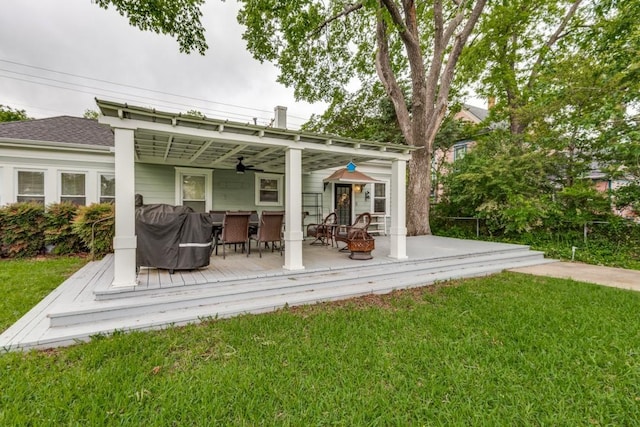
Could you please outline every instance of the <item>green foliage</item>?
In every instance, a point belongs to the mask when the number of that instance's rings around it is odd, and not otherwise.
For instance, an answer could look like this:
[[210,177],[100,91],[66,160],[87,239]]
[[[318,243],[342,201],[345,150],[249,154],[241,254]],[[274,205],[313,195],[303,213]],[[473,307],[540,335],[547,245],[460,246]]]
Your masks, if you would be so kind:
[[637,176],[639,132],[637,112],[640,104],[640,68],[637,61],[637,53],[640,49],[640,5],[638,0],[595,2],[589,1],[515,0],[490,4],[478,27],[479,37],[465,52],[458,75],[464,83],[471,85],[481,95],[497,97],[497,103],[490,113],[495,123],[508,123],[513,136],[520,136],[535,148],[547,150],[549,154],[557,157],[556,177],[562,185],[570,187],[597,163],[597,168],[614,176]]
[[482,140],[462,159],[455,162],[452,171],[443,178],[444,191],[443,206],[439,209],[446,216],[454,216],[479,217],[485,220],[490,233],[523,232],[540,225],[549,213],[549,195],[552,184],[549,179],[549,165],[544,153],[533,150],[525,149],[522,145],[514,143],[508,135],[497,131]]
[[303,126],[303,130],[345,136],[351,138],[407,144],[399,127],[395,111],[392,104],[386,96],[380,84],[375,82],[371,87],[367,86],[362,88],[355,93],[345,95],[342,99],[334,101],[321,116],[313,116],[310,121]]
[[555,203],[557,215],[552,218],[553,223],[565,222],[566,223],[579,225],[598,220],[607,220],[612,216],[611,209],[611,205],[607,195],[598,191],[587,181],[580,181],[569,187],[565,187],[556,193]]
[[114,205],[110,203],[103,203],[79,207],[78,211],[72,226],[74,232],[90,250],[94,257],[101,257],[108,253],[113,252],[113,239],[115,231],[114,226],[115,220]]
[[45,241],[44,231],[46,222],[44,208],[41,204],[31,203],[16,203],[0,207],[0,228],[3,232],[0,236],[0,255],[7,257],[15,257],[19,258],[28,257],[32,257],[39,254],[43,250]]
[[206,118],[205,114],[198,110],[192,109],[193,110],[189,110],[183,115],[195,118],[202,119]]
[[93,119],[97,120],[99,116],[99,112],[95,110],[90,109],[86,109],[83,115],[83,118],[89,119]]
[[77,206],[71,203],[67,202],[49,205],[46,210],[45,243],[48,245],[54,245],[53,253],[57,255],[69,254],[73,254],[87,251],[87,247],[83,243],[79,236],[74,232],[72,224],[78,210]]
[[629,184],[618,188],[613,192],[613,197],[616,208],[620,210],[628,210],[628,213],[633,215],[640,216],[640,183],[636,182],[633,182]]
[[0,104],[0,122],[8,122],[15,121],[28,120],[29,118],[25,110],[12,109],[11,107]]
[[128,17],[130,25],[135,26],[144,31],[152,31],[158,33],[167,34],[177,39],[181,52],[189,53],[194,50],[203,55],[208,47],[205,40],[204,29],[200,21],[201,14],[200,7],[205,0],[175,0],[169,1],[147,0],[94,0],[99,7],[106,9],[112,4],[122,16]]

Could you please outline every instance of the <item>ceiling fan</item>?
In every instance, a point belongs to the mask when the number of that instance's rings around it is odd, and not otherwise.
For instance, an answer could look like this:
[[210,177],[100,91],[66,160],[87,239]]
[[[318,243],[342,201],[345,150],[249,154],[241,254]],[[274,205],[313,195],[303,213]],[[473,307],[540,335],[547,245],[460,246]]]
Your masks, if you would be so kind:
[[264,170],[255,168],[254,165],[245,165],[241,162],[245,159],[243,158],[245,157],[241,156],[237,158],[238,162],[236,166],[236,172],[239,174],[243,174],[246,170],[250,170],[260,172],[264,172],[262,171]]

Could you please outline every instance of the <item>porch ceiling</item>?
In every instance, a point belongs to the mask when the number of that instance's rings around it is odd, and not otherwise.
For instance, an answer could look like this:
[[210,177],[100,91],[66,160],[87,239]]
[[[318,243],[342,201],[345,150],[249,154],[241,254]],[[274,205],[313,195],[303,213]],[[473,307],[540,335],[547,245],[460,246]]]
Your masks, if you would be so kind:
[[136,161],[141,162],[207,168],[234,169],[239,156],[244,157],[243,163],[268,172],[283,173],[285,168],[285,151],[289,148],[302,148],[302,167],[305,172],[343,166],[351,161],[357,164],[372,160],[408,160],[413,147],[396,144],[349,139],[335,136],[302,132],[206,118],[200,118],[100,100],[96,100],[103,116],[100,121],[115,127],[134,129],[135,151]]

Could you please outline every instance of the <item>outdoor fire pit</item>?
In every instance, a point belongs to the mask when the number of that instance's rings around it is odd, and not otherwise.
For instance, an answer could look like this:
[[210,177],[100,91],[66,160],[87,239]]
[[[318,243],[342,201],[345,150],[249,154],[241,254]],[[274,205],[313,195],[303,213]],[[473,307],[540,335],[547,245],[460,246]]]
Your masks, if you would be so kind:
[[366,260],[374,258],[371,253],[375,248],[375,241],[373,237],[361,228],[360,230],[354,230],[351,235],[347,243],[347,246],[350,252],[349,258],[356,260]]

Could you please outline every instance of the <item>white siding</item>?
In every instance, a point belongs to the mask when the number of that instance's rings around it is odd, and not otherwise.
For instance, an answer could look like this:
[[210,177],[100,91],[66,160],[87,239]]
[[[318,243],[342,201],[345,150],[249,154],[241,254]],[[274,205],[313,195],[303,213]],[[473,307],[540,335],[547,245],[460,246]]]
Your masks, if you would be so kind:
[[61,172],[81,173],[85,175],[85,195],[87,204],[99,202],[99,194],[98,177],[100,173],[114,173],[114,161],[113,154],[107,151],[89,153],[68,151],[57,151],[50,149],[37,150],[14,147],[2,147],[0,158],[0,204],[16,203],[17,197],[17,175],[19,170],[34,170],[43,171],[45,175],[45,205],[60,202],[60,182],[59,177]]

